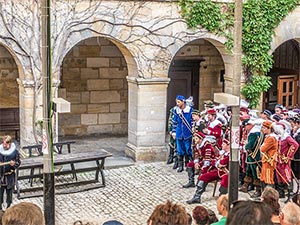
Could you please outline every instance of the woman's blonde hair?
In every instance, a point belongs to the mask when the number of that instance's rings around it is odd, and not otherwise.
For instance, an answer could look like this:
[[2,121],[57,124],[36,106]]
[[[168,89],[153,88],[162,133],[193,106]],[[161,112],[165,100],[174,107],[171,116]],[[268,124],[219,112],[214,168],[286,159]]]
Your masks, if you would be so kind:
[[2,225],[45,225],[44,218],[42,211],[39,206],[35,204],[26,202],[22,202],[15,205],[7,209],[3,215],[2,220]]

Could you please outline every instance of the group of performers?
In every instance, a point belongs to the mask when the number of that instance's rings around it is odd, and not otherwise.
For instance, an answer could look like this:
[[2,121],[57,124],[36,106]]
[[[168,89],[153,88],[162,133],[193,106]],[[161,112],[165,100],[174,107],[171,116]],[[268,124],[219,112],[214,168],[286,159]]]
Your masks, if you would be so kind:
[[[293,193],[293,181],[298,187],[296,191],[299,192],[299,177],[300,173],[299,168],[300,155],[299,151],[300,135],[300,110],[296,109],[292,110],[287,110],[282,105],[276,104],[274,114],[269,110],[265,110],[260,113],[256,111],[248,109],[246,104],[240,107],[240,186],[239,191],[243,192],[256,191],[250,196],[255,197],[259,197],[263,189],[268,185],[277,189],[281,198],[285,197],[287,191],[287,202]],[[205,191],[208,183],[216,180],[220,180],[220,194],[225,194],[228,190],[229,164],[230,150],[230,140],[231,108],[223,105],[216,106],[211,102],[205,104],[205,110],[201,112],[193,108],[187,102],[184,96],[178,95],[176,98],[176,106],[171,109],[168,124],[168,130],[170,134],[169,153],[167,164],[174,163],[173,169],[177,169],[177,172],[182,172],[185,166],[188,176],[188,182],[182,188],[196,188],[193,198],[187,201],[188,204],[201,203],[201,196]],[[198,180],[195,184],[195,177],[197,174]]]

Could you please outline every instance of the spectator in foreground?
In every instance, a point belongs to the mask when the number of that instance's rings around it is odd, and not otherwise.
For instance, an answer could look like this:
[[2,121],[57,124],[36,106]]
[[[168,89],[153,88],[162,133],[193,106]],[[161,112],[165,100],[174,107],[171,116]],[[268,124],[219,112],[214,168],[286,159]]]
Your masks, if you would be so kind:
[[116,220],[110,220],[105,222],[104,221],[103,225],[122,225],[124,224]]
[[169,199],[166,203],[157,205],[147,222],[148,225],[162,225],[160,224],[167,225],[187,225],[188,223],[189,218],[187,213],[185,207],[177,204],[173,204]]
[[264,203],[255,201],[248,200],[246,201],[236,201],[233,205],[229,212],[226,223],[226,225],[273,225],[272,220],[271,222],[272,213],[271,209],[266,205]]
[[209,225],[210,223],[210,219],[209,214],[206,208],[202,206],[197,206],[193,209],[192,216],[196,225]]
[[280,224],[283,225],[300,225],[300,208],[294,203],[290,202],[283,206],[283,207],[280,214]]
[[44,218],[42,211],[36,204],[26,202],[22,202],[15,205],[7,209],[3,215],[2,220],[2,224],[5,225],[45,225]]
[[214,223],[219,221],[214,211],[208,208],[207,209],[209,216],[210,223]]
[[262,193],[261,198],[263,203],[269,206],[272,211],[272,216],[271,221],[272,221],[274,225],[280,225],[279,215],[280,209],[279,198],[279,194],[276,189],[275,189],[271,187],[267,186]]
[[229,202],[228,199],[228,195],[226,194],[227,195],[222,195],[218,198],[217,203],[217,209],[219,213],[222,217],[218,222],[212,223],[212,225],[225,225],[226,223],[227,218],[228,214],[228,210],[229,206],[228,207]]

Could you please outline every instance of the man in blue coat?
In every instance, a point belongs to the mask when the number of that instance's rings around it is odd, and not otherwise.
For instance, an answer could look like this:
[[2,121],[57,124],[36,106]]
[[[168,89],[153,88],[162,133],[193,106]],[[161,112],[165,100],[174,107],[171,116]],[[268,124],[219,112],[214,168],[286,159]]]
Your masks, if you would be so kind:
[[180,95],[179,94],[176,98],[176,106],[174,110],[172,129],[172,135],[174,139],[176,139],[177,152],[178,156],[178,167],[177,172],[182,172],[183,170],[183,159],[185,155],[190,159],[192,159],[192,151],[191,147],[192,139],[192,114],[193,108],[187,105],[186,104],[186,100],[184,96]]

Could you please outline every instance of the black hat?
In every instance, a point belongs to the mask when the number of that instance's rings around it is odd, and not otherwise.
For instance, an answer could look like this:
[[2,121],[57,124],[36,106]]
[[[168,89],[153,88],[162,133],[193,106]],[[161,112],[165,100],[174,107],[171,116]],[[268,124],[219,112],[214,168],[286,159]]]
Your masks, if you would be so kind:
[[272,116],[272,119],[276,120],[278,122],[282,119],[279,115],[275,114]]
[[195,114],[200,116],[201,114],[201,112],[199,110],[195,109],[193,109],[192,114]]
[[272,113],[270,110],[263,110],[265,111],[261,112],[269,117],[271,117]]

